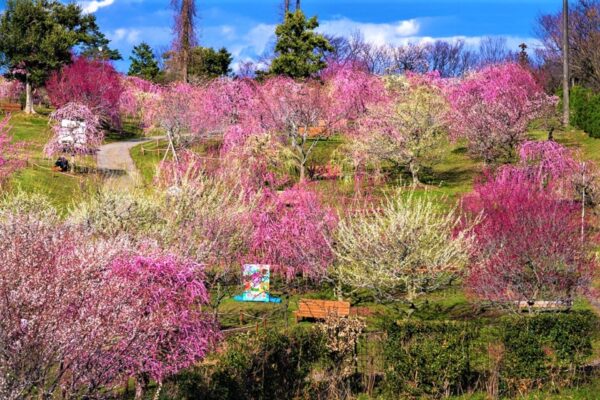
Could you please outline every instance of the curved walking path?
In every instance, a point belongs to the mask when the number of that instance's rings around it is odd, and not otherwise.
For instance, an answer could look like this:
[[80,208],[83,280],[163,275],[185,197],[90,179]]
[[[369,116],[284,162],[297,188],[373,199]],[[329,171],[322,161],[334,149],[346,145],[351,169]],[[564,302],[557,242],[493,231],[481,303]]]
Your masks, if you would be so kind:
[[133,188],[141,183],[141,178],[138,170],[130,154],[130,150],[137,145],[151,141],[157,138],[144,138],[142,139],[134,139],[110,143],[102,145],[97,153],[97,168],[108,178],[108,182],[116,188],[123,189]]

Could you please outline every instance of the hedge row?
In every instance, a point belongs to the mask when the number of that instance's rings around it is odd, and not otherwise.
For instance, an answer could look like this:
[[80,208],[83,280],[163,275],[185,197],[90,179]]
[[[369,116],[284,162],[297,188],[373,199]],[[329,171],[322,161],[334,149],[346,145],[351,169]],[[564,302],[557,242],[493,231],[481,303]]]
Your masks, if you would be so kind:
[[[533,315],[507,316],[491,321],[464,322],[442,321],[387,321],[380,337],[382,364],[374,375],[358,368],[353,373],[337,376],[336,362],[341,362],[328,351],[327,341],[320,330],[302,326],[289,330],[268,329],[229,338],[223,348],[200,365],[184,372],[167,384],[163,398],[194,399],[317,399],[346,398],[369,391],[375,398],[441,398],[470,391],[484,391],[490,395],[515,397],[536,388],[569,386],[581,375],[581,369],[592,353],[592,342],[598,323],[595,314],[585,311],[553,313]],[[374,336],[365,335],[373,340]]]
[[438,398],[453,394],[460,394],[474,389],[485,390],[494,394],[512,396],[549,385],[564,386],[573,382],[581,368],[592,353],[592,338],[597,326],[597,318],[592,312],[583,311],[558,314],[552,313],[527,316],[516,316],[504,317],[491,326],[478,325],[471,323],[441,321],[414,321],[389,323],[386,328],[388,335],[385,355],[386,361],[385,392],[389,395],[413,397],[424,396]]

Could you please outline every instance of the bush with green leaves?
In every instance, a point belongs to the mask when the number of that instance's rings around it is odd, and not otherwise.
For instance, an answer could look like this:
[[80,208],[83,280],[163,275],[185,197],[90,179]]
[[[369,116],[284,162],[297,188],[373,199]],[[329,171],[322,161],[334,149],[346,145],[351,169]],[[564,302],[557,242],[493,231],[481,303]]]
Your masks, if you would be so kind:
[[473,376],[471,362],[473,342],[478,332],[474,325],[462,322],[442,321],[388,321],[385,328],[387,335],[384,353],[386,369],[384,391],[390,396],[424,396],[441,397],[460,392],[467,388]]
[[500,338],[504,348],[504,354],[500,371],[500,377],[501,389],[507,394],[512,395],[518,392],[522,393],[527,390],[541,387],[548,383],[554,386],[563,386],[573,381],[577,376],[578,371],[592,354],[592,339],[598,329],[598,318],[590,311],[573,311],[568,313],[545,313],[533,315],[504,317],[500,325],[501,329]]
[[318,363],[325,351],[323,336],[318,330],[299,327],[288,332],[269,329],[256,335],[252,332],[231,337],[227,342],[222,352],[215,354],[204,363],[179,375],[173,383],[176,388],[175,398],[184,399],[194,399],[201,398],[206,400],[283,399],[299,398],[305,396],[310,387],[309,376],[314,366]]
[[600,138],[600,94],[586,88],[576,86],[572,88],[570,93],[571,115],[571,123],[575,126],[585,131],[591,137],[596,138]]

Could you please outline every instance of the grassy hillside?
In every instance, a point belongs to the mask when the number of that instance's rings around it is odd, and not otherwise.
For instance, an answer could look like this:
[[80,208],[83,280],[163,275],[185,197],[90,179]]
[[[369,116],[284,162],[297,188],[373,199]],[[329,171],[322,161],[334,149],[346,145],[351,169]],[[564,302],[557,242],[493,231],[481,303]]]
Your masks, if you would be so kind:
[[[51,136],[47,116],[43,114],[36,115],[17,114],[11,117],[10,125],[11,129],[10,133],[14,142],[24,143],[27,160],[27,167],[17,172],[8,183],[8,193],[17,190],[21,190],[27,193],[33,192],[46,194],[57,208],[64,212],[72,203],[77,201],[99,185],[100,178],[92,173],[79,173],[75,174],[56,172],[52,170],[55,159],[46,157],[43,153],[44,146]],[[95,161],[93,157],[79,157],[76,162],[83,170],[95,167]]]

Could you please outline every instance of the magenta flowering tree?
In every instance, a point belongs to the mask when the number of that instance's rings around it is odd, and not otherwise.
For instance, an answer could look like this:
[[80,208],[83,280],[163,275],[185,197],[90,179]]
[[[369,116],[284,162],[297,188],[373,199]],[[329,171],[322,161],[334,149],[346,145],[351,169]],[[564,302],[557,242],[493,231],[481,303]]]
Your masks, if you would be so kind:
[[455,138],[467,138],[470,153],[482,159],[486,164],[496,163],[514,158],[517,146],[524,141],[528,125],[534,119],[547,114],[558,101],[556,97],[546,95],[531,73],[517,64],[505,64],[496,66],[489,66],[462,79],[446,85],[446,93],[451,109],[448,115],[451,135]]
[[322,206],[315,193],[302,186],[296,186],[280,193],[270,192],[265,193],[262,203],[257,209],[252,217],[254,228],[251,247],[252,262],[271,264],[275,273],[280,274],[289,281],[300,275],[310,279],[317,280],[324,277],[328,266],[333,262],[334,257],[331,247],[332,234],[337,224],[337,218],[332,212]]
[[123,89],[120,76],[111,63],[106,61],[89,59],[85,57],[75,57],[72,63],[65,66],[60,70],[52,73],[46,84],[48,95],[53,106],[61,108],[70,103],[79,103],[86,106],[105,123],[120,128],[121,122],[119,111],[119,102]]
[[552,300],[570,302],[578,292],[587,290],[596,270],[596,264],[590,253],[590,238],[580,237],[579,209],[576,203],[558,197],[550,181],[541,186],[537,174],[532,174],[525,168],[505,166],[494,175],[488,174],[484,180],[476,185],[474,192],[463,199],[463,207],[468,219],[483,218],[474,228],[476,243],[466,284],[472,293],[485,300],[511,304],[516,301]]
[[100,121],[98,116],[94,113],[85,105],[78,103],[68,103],[52,113],[50,117],[53,122],[52,126],[53,136],[43,149],[47,156],[51,156],[64,153],[72,156],[88,154],[92,154],[96,152],[104,139],[104,132],[100,127]]

